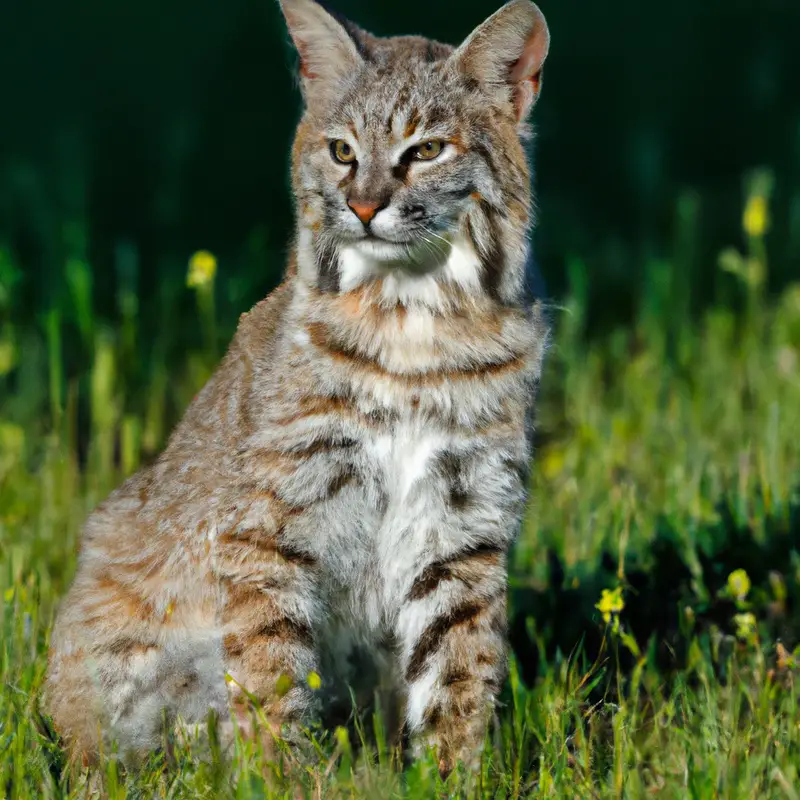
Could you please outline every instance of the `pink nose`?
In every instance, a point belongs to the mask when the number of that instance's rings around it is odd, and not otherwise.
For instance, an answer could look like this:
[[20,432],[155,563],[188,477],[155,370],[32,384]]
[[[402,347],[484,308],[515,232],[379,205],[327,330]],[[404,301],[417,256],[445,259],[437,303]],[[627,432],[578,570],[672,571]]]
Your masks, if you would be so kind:
[[377,212],[381,207],[379,203],[367,202],[357,202],[348,200],[348,205],[361,222],[366,225],[373,219]]

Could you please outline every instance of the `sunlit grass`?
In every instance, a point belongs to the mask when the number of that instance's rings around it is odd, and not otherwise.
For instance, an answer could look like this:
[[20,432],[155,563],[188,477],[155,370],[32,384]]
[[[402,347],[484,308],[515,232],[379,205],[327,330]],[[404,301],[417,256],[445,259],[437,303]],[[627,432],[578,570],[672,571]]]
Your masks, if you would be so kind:
[[[287,748],[273,765],[242,742],[232,765],[198,761],[179,748],[170,761],[157,754],[141,774],[125,776],[110,756],[100,776],[110,797],[285,797],[299,788],[306,797],[427,797],[467,792],[483,797],[620,798],[799,798],[800,726],[796,678],[800,653],[794,652],[800,568],[797,488],[800,462],[800,284],[773,298],[766,296],[768,199],[766,184],[755,181],[743,218],[748,248],[723,254],[720,266],[735,275],[743,300],[739,312],[718,304],[697,321],[689,319],[671,293],[680,262],[648,264],[649,285],[635,326],[589,343],[582,333],[588,277],[579,262],[572,263],[572,293],[555,313],[556,333],[543,382],[532,506],[513,560],[512,611],[529,636],[530,648],[514,663],[480,773],[440,782],[433,758],[406,767],[386,743],[380,715],[336,731],[309,730],[309,759],[301,763]],[[0,255],[0,534],[0,595],[3,604],[0,652],[0,794],[19,797],[86,797],[87,777],[70,773],[36,706],[54,608],[74,571],[79,529],[86,515],[114,486],[157,452],[178,415],[213,369],[219,344],[213,285],[226,275],[210,254],[201,252],[192,259],[187,290],[197,297],[198,344],[172,363],[163,344],[171,330],[142,331],[136,297],[121,298],[123,325],[111,331],[92,315],[90,267],[79,260],[67,266],[71,294],[64,306],[48,310],[38,330],[18,330],[5,321],[15,297],[14,264]],[[78,347],[86,368],[73,369],[68,354]],[[678,555],[675,564],[664,557],[664,542]],[[669,621],[659,628],[656,611]]]

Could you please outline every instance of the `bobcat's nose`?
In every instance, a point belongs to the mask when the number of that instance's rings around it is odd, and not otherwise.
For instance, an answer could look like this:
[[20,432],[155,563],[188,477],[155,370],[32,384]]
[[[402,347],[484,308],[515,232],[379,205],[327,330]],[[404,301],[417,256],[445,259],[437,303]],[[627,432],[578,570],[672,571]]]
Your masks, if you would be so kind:
[[378,202],[372,202],[348,200],[348,206],[364,225],[368,225],[375,216],[385,205]]

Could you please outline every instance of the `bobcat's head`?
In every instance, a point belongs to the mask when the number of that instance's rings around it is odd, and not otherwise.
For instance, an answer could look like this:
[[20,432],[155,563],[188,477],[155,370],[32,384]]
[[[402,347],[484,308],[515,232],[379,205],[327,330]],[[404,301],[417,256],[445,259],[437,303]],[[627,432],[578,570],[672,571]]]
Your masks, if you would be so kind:
[[528,133],[527,117],[540,92],[542,66],[550,44],[547,25],[537,6],[527,0],[512,0],[483,23],[457,48],[416,36],[377,38],[344,21],[339,21],[314,0],[280,0],[299,58],[305,107],[293,150],[293,183],[298,205],[298,265],[300,274],[326,291],[345,291],[378,278],[388,279],[402,297],[421,296],[447,282],[467,291],[487,293],[505,303],[517,303],[522,289],[531,207],[529,168],[523,142]]

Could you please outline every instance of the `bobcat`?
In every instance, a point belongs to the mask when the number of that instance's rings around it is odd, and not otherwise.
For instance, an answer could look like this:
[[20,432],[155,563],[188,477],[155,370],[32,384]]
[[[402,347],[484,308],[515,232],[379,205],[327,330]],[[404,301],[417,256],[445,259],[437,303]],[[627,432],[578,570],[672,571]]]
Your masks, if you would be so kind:
[[[223,746],[236,736],[299,738],[298,727],[311,717],[327,719],[349,702],[348,685],[370,698],[376,690],[394,699],[417,751],[433,746],[443,775],[459,762],[475,765],[505,672],[507,552],[519,529],[526,494],[533,401],[548,333],[540,303],[525,301],[524,278],[531,210],[530,177],[524,143],[550,38],[542,13],[529,0],[511,0],[456,48],[415,36],[378,38],[332,16],[313,0],[282,0],[282,9],[299,56],[304,108],[291,155],[298,225],[284,282],[241,320],[230,350],[152,465],[130,478],[93,512],[85,525],[77,575],[54,623],[44,703],[72,755],[88,764],[113,739],[125,761],[134,762],[169,739],[166,733],[201,725],[216,712]],[[256,707],[267,725],[254,724]]]

